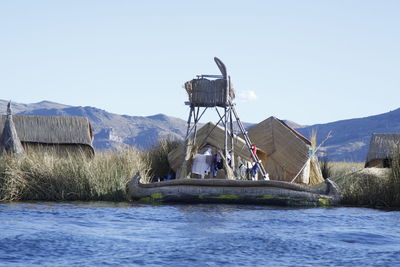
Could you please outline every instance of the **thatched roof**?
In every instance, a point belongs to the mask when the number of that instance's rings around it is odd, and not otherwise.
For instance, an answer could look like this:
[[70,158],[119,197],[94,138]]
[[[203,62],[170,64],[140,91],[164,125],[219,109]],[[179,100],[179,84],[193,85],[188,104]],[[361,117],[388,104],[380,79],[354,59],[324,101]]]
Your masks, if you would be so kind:
[[[32,143],[50,145],[81,145],[88,146],[93,150],[92,144],[93,138],[92,129],[89,121],[87,118],[79,117],[68,117],[46,116],[34,116],[14,115],[13,119],[18,136],[22,143]],[[6,120],[6,116],[2,115],[0,117],[0,134],[1,136]]]
[[315,156],[310,156],[311,142],[295,130],[282,121],[274,117],[270,117],[251,128],[247,131],[252,142],[266,152],[266,161],[264,161],[264,167],[272,179],[276,180],[291,181],[306,164],[306,166],[303,172],[296,181],[307,184],[312,184],[324,181],[318,167],[318,162]]
[[[196,140],[196,145],[199,149],[207,145],[215,148],[222,151],[224,150],[224,146],[225,134],[224,128],[218,125],[213,124],[212,122],[209,122],[206,124],[197,131]],[[185,143],[183,142],[175,149],[168,154],[168,160],[171,168],[176,172],[181,166],[183,161],[184,155]],[[237,136],[234,142],[234,151],[235,157],[240,156],[243,160],[248,161],[252,161],[250,153],[243,139]],[[262,150],[258,149],[257,154],[261,160],[264,160],[266,154]]]
[[0,135],[0,154],[5,152],[10,153],[14,153],[18,154],[24,152],[24,149],[18,136],[13,120],[11,109],[11,102],[9,102],[7,108],[7,114],[5,117],[4,125],[2,129],[2,131]]
[[369,149],[366,162],[367,168],[371,163],[372,161],[377,160],[381,160],[388,159],[392,158],[392,154],[399,148],[400,144],[400,134],[373,134],[371,138]]

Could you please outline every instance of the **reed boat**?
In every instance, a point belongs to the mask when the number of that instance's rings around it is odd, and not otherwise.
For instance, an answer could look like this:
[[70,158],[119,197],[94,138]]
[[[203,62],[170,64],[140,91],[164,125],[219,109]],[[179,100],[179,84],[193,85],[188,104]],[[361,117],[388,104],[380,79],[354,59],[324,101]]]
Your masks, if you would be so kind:
[[321,187],[310,187],[282,181],[264,180],[253,181],[241,180],[213,179],[195,179],[191,178],[157,182],[146,184],[140,182],[140,175],[136,174],[132,179],[128,185],[128,193],[132,201],[136,201],[156,203],[212,203],[239,204],[269,205],[303,207],[312,207],[337,205],[340,200],[340,192],[336,184],[332,181],[328,179],[325,180],[325,185]]
[[[273,117],[262,122],[248,131],[239,118],[235,103],[235,92],[225,66],[221,60],[215,57],[214,60],[222,75],[196,75],[196,78],[186,82],[184,87],[188,95],[188,101],[184,103],[190,106],[186,135],[183,142],[167,154],[170,171],[179,179],[145,184],[141,183],[139,174],[134,176],[128,186],[129,195],[133,201],[160,202],[253,204],[293,206],[326,206],[339,204],[340,198],[340,193],[336,184],[327,178],[323,187],[304,186],[299,184],[311,185],[323,183],[323,179],[316,155],[318,147],[283,122]],[[215,110],[220,120],[214,124],[210,122],[200,128],[199,122],[206,110]],[[208,179],[195,179],[196,175],[202,178],[210,177]],[[237,128],[232,126],[237,123]]]

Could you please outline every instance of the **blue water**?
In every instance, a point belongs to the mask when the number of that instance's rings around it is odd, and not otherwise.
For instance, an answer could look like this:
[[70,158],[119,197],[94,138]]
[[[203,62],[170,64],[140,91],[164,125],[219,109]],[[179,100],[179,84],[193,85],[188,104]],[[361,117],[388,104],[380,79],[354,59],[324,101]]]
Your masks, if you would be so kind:
[[223,205],[167,205],[157,206],[125,203],[119,204],[103,202],[83,203],[57,203],[40,202],[36,203],[14,203],[0,204],[0,266],[97,266],[101,265],[194,266],[394,266],[400,266],[400,212],[390,212],[360,208],[291,209],[257,206]]

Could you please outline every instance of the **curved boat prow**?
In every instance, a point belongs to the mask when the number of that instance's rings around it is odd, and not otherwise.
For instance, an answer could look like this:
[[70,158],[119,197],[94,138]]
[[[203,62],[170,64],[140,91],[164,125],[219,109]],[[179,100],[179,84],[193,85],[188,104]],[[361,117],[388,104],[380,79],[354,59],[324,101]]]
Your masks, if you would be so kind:
[[127,186],[128,195],[129,195],[132,200],[133,198],[132,196],[136,195],[135,194],[135,193],[139,187],[139,185],[141,177],[138,171],[132,178],[129,182]]
[[326,178],[325,181],[326,186],[326,190],[325,194],[332,197],[335,204],[337,204],[339,203],[341,199],[341,194],[338,185],[334,182],[328,178]]
[[141,177],[138,171],[133,177],[131,181],[131,182],[135,184],[139,184]]

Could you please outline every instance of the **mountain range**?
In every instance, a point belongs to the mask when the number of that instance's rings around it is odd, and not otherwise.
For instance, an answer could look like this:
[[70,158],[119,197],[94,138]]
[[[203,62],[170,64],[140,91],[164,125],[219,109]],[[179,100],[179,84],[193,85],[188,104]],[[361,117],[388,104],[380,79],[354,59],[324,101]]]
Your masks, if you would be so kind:
[[[101,109],[87,106],[72,106],[46,101],[29,104],[12,103],[13,114],[26,115],[57,116],[76,116],[87,117],[92,124],[94,135],[94,147],[99,150],[130,146],[134,146],[140,149],[145,149],[157,144],[158,140],[165,138],[182,139],[186,132],[186,121],[181,119],[161,114],[150,116],[133,116],[113,114]],[[367,153],[370,140],[372,133],[400,133],[400,109],[373,116],[344,120],[323,124],[304,126],[288,120],[284,121],[289,125],[305,136],[310,137],[313,130],[317,132],[318,145],[331,133],[332,137],[328,139],[320,149],[319,154],[332,161],[364,161]],[[0,100],[0,113],[5,114],[8,101]],[[245,123],[245,127],[250,127],[255,123]]]
[[373,133],[400,133],[400,108],[389,112],[377,115],[338,121],[324,124],[318,124],[296,129],[298,131],[306,137],[310,137],[313,130],[317,132],[317,143],[319,144],[331,133],[332,137],[327,140],[321,148],[321,152],[331,161],[365,161],[369,147],[370,140]]

